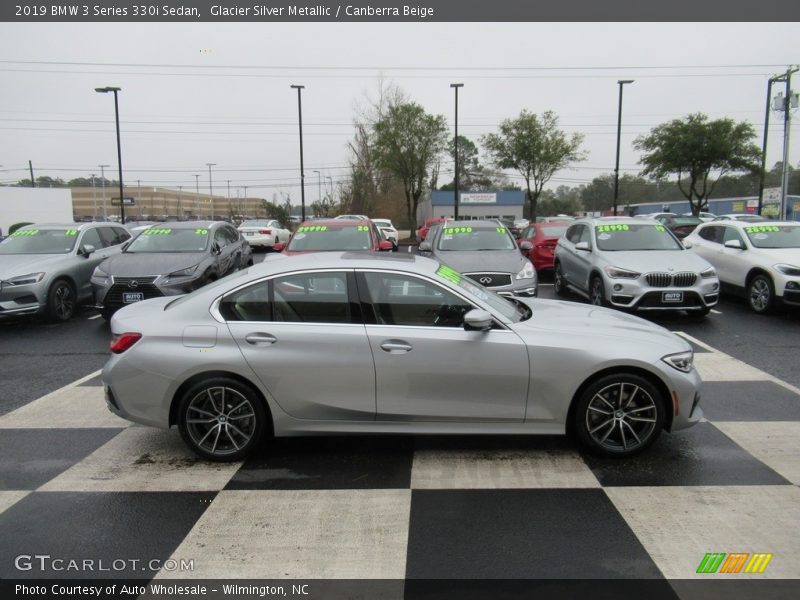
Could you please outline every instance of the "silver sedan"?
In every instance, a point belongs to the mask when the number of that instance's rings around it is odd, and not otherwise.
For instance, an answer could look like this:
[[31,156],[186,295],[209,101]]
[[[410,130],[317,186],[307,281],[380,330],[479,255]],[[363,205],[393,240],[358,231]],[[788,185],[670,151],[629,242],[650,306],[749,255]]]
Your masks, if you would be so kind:
[[632,456],[652,444],[663,429],[678,430],[695,424],[703,417],[699,402],[700,377],[693,366],[693,353],[687,342],[668,331],[636,317],[594,306],[554,301],[501,297],[436,260],[405,254],[391,256],[348,253],[327,253],[289,257],[278,256],[181,297],[149,299],[121,309],[112,319],[112,355],[102,373],[108,407],[114,413],[132,421],[163,428],[177,426],[189,447],[203,458],[222,461],[239,460],[251,452],[264,437],[330,434],[574,434],[581,445],[605,455]]

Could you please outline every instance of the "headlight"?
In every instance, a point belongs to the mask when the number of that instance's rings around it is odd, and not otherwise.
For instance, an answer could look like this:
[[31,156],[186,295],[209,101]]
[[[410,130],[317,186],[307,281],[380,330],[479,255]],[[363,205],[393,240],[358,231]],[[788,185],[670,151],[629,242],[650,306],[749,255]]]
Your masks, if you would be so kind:
[[793,276],[800,276],[800,267],[788,264],[777,264],[773,266],[777,270],[786,275]]
[[691,371],[693,366],[693,351],[690,351],[673,354],[662,357],[661,361],[663,361],[672,367],[682,372],[687,373]]
[[525,265],[521,271],[516,275],[516,279],[531,279],[535,278],[536,274],[534,267],[530,261],[526,261]]
[[615,279],[636,279],[640,277],[641,273],[636,272],[611,266],[604,267],[606,273],[610,278]]
[[91,279],[92,281],[96,281],[99,283],[103,283],[107,282],[109,278],[109,274],[104,271],[99,266],[94,269]]
[[38,272],[15,277],[10,279],[6,280],[6,283],[12,285],[26,285],[40,282],[44,277],[46,273],[42,272]]
[[717,275],[715,269],[712,267],[710,267],[705,270],[701,272],[701,278],[707,279],[710,278],[715,278]]
[[190,267],[185,269],[170,273],[167,277],[169,278],[173,278],[188,277],[194,274],[197,269],[197,265]]

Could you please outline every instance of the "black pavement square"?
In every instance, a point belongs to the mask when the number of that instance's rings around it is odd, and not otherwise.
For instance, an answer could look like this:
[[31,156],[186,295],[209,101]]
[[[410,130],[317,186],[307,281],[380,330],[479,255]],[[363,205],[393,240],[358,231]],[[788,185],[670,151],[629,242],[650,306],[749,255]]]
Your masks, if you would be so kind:
[[627,524],[601,489],[561,489],[507,490],[413,490],[412,495],[406,575],[409,579],[441,578],[462,579],[600,578],[661,578],[661,573]]
[[663,432],[655,444],[638,455],[630,458],[622,459],[600,457],[589,453],[584,454],[584,460],[603,486],[689,486],[732,485],[773,485],[790,484],[785,479],[763,463],[753,457],[710,423],[702,422],[693,427],[673,433]]
[[[0,515],[0,535],[6,560],[0,561],[0,579],[9,578],[139,578],[150,579],[157,573],[157,569],[176,549],[214,498],[216,493],[127,493],[32,492]],[[22,559],[21,563],[15,558],[19,556],[48,555],[50,559]],[[189,561],[196,557],[175,557]],[[85,561],[92,561],[87,569]]]
[[404,436],[373,437],[369,436],[335,437],[278,438],[264,445],[261,451],[246,461],[225,488],[229,490],[244,489],[402,489],[409,488],[413,455],[412,440]]
[[82,460],[123,430],[119,428],[93,428],[89,429],[0,429],[0,490],[34,490]]
[[701,404],[705,417],[712,421],[800,421],[800,395],[770,381],[743,381],[741,382],[703,382]]

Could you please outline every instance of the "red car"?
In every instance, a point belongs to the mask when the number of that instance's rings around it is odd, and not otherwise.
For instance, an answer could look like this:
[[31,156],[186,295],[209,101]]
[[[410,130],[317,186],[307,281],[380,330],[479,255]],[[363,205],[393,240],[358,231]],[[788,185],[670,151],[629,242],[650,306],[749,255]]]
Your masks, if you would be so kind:
[[318,219],[304,222],[298,226],[286,244],[278,243],[274,244],[273,249],[288,255],[311,252],[338,251],[392,251],[394,247],[391,241],[382,238],[381,234],[376,225],[370,220],[330,219]]
[[442,223],[446,221],[446,218],[440,217],[435,217],[433,218],[429,218],[425,220],[423,225],[416,231],[417,242],[420,243],[425,240],[426,237],[429,230],[432,225]]
[[529,258],[537,272],[554,269],[554,253],[557,242],[571,224],[570,222],[543,222],[532,224],[524,230],[519,242],[528,241],[533,246],[529,251],[521,250],[523,254]]

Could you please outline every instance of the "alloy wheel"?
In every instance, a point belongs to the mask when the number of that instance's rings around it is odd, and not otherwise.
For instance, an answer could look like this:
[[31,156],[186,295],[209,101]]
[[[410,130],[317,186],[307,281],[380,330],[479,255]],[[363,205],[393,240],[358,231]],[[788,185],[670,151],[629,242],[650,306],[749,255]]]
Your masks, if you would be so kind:
[[257,415],[251,400],[238,391],[227,386],[216,386],[203,389],[189,401],[185,414],[185,423],[186,431],[192,443],[199,449],[215,457],[222,457],[239,452],[250,443],[257,430]]
[[770,305],[772,297],[772,293],[769,282],[763,277],[759,276],[754,279],[751,283],[749,292],[749,298],[750,304],[753,310],[759,313],[767,311]]
[[590,300],[591,304],[598,306],[603,306],[604,302],[604,295],[603,284],[601,278],[595,277],[592,281],[590,293]]
[[586,430],[595,444],[607,452],[616,454],[633,452],[648,443],[656,430],[658,419],[658,408],[654,399],[648,391],[641,386],[628,382],[616,382],[602,388],[594,394],[586,406],[585,417]]

